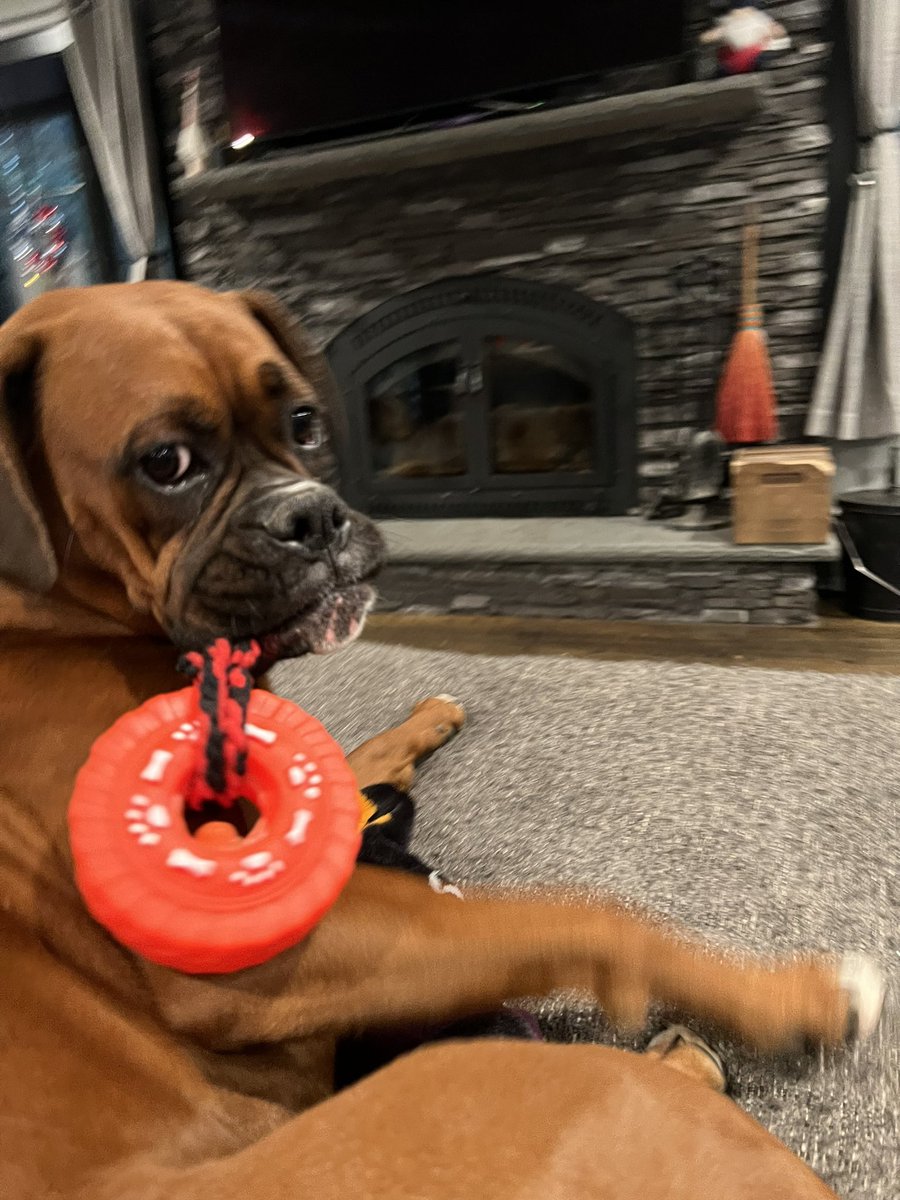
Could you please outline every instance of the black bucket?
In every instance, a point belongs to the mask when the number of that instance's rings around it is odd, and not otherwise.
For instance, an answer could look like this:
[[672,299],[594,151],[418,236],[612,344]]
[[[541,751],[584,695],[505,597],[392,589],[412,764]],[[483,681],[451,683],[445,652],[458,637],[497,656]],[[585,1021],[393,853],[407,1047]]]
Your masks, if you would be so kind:
[[838,520],[837,527],[844,549],[845,585],[845,606],[851,614],[865,619],[890,622],[900,622],[900,492],[887,489],[850,493],[841,497],[842,520]]

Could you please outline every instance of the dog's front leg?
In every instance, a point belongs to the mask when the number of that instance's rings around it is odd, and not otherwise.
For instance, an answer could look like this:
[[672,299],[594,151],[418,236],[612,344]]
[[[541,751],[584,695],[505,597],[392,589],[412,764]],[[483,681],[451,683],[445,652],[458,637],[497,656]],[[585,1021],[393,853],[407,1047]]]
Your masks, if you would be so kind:
[[359,867],[335,908],[305,942],[260,966],[227,976],[198,978],[150,969],[163,1010],[174,1025],[219,1048],[326,1034],[338,1035],[417,1021],[436,1022],[486,1011],[508,999],[578,988],[594,997],[617,1024],[634,1029],[642,1025],[649,1002],[654,999],[715,1023],[768,1050],[808,1041],[837,1043],[847,1035],[855,1018],[865,1033],[878,1017],[879,977],[842,976],[842,963],[824,957],[770,964],[714,954],[666,926],[628,912],[614,903],[471,895],[464,901],[434,892],[423,880],[379,868]]
[[416,704],[406,721],[371,738],[349,754],[347,760],[361,788],[379,784],[389,784],[403,791],[409,791],[412,784],[416,765],[447,742],[464,724],[465,712],[461,704],[450,696],[442,695],[425,699]]

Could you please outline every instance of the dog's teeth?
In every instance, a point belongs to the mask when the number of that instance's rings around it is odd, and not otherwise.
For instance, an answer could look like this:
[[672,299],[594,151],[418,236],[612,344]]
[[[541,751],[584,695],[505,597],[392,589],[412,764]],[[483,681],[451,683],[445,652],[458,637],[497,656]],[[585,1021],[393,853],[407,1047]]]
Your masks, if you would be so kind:
[[871,1036],[879,1023],[886,992],[885,980],[880,970],[872,960],[862,954],[847,954],[841,961],[839,972],[840,986],[849,993],[851,1014],[855,1017],[857,1037],[862,1041]]

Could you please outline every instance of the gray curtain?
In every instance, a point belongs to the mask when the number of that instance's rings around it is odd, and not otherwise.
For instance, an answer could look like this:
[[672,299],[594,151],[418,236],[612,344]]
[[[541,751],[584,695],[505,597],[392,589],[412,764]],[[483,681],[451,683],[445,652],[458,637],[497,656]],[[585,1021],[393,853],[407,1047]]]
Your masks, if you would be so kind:
[[5,41],[41,33],[66,21],[67,15],[65,0],[0,0],[0,40]]
[[853,190],[834,304],[806,428],[808,435],[852,441],[900,435],[900,132],[900,0],[846,0],[861,144],[859,169],[851,184]]
[[143,95],[138,46],[131,0],[69,0],[68,7],[74,40],[63,56],[78,111],[119,238],[128,258],[128,279],[143,279],[156,245],[158,218],[151,141]]

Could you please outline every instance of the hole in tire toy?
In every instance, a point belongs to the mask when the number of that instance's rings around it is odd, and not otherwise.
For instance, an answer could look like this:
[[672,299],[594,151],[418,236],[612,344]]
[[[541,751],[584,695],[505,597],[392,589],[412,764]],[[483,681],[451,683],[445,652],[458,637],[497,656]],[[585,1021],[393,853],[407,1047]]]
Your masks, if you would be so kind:
[[122,943],[156,963],[189,973],[225,973],[256,965],[301,940],[333,905],[353,871],[362,836],[359,789],[340,748],[318,721],[287,700],[253,688],[251,672],[259,647],[237,648],[220,638],[204,654],[188,654],[182,664],[195,678],[194,686],[155,697],[123,716],[97,740],[77,779],[67,815],[76,880],[89,912]]

